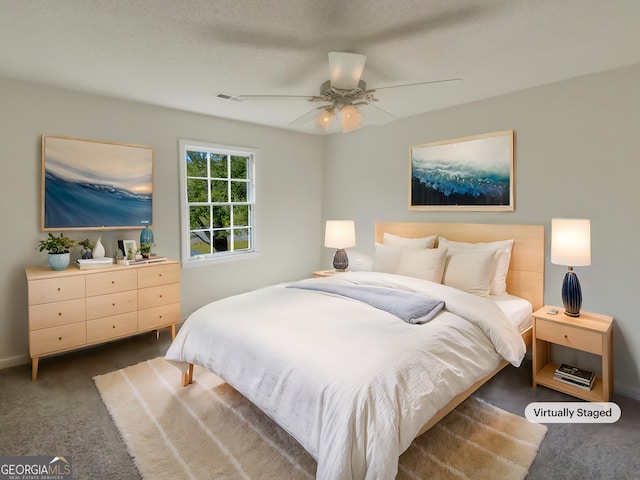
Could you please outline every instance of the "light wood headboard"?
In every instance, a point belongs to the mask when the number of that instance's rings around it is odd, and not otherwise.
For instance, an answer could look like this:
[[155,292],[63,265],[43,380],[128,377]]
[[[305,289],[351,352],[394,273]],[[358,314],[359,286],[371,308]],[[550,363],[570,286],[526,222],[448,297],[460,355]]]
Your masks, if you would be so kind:
[[414,238],[438,235],[453,241],[468,242],[490,242],[502,240],[513,239],[514,242],[507,280],[507,292],[529,300],[533,307],[534,311],[543,306],[544,302],[544,225],[480,224],[454,223],[391,222],[375,222],[375,242],[382,242],[383,233],[389,233],[407,238]]

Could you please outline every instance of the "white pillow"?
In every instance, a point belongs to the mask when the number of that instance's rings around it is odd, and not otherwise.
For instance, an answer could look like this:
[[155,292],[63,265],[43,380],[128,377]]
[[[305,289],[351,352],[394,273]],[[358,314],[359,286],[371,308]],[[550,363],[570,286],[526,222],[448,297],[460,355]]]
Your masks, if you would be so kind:
[[495,256],[495,250],[464,250],[450,251],[447,255],[447,260],[442,283],[449,286],[453,287],[478,296],[488,296],[490,291],[491,277]]
[[388,245],[401,246],[415,248],[434,248],[437,235],[427,237],[419,238],[406,238],[398,236],[388,233],[383,233],[383,244]]
[[372,267],[373,271],[403,275],[441,283],[446,262],[446,249],[413,248],[376,243],[374,259]]
[[484,243],[472,243],[451,241],[443,237],[438,237],[438,243],[439,247],[444,247],[448,249],[450,253],[454,251],[469,250],[478,251],[482,250],[487,251],[495,251],[495,257],[491,276],[490,295],[496,295],[506,293],[506,279],[509,267],[512,248],[514,239],[508,240]]
[[396,273],[402,275],[418,278],[438,283],[442,283],[447,257],[447,250],[440,248],[436,249],[424,248],[414,248],[402,247]]
[[386,245],[376,242],[374,258],[372,266],[372,270],[375,271],[387,273],[396,273],[397,267],[402,249],[403,247]]

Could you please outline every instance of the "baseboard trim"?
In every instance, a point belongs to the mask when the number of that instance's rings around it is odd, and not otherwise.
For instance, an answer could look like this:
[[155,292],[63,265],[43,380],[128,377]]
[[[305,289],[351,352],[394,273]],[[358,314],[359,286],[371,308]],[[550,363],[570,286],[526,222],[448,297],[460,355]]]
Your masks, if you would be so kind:
[[30,362],[30,357],[26,354],[18,356],[0,359],[0,369],[10,368],[10,367],[27,364]]
[[623,396],[636,400],[640,401],[640,389],[630,386],[622,384],[616,382],[615,384],[614,393]]

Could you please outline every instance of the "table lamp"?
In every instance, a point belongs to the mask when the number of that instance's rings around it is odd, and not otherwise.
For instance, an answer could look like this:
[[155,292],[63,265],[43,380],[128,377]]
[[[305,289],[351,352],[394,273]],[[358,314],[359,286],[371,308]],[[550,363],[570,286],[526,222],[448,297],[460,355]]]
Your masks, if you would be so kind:
[[591,261],[590,232],[590,219],[552,219],[551,246],[551,263],[561,265],[568,266],[568,271],[564,277],[562,285],[562,299],[566,315],[573,317],[579,317],[582,300],[581,286],[573,267],[590,265]]
[[355,234],[355,226],[354,221],[350,220],[326,220],[325,239],[325,247],[338,249],[333,256],[333,265],[336,270],[343,271],[347,269],[348,265],[348,258],[345,249],[356,245]]

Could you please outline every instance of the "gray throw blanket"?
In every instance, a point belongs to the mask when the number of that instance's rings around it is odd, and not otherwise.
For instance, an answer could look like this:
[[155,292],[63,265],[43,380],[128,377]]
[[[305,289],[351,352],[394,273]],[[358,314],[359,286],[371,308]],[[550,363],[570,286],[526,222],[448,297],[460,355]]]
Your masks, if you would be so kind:
[[376,286],[360,285],[348,285],[326,284],[298,282],[287,287],[318,291],[342,296],[357,300],[394,315],[408,323],[415,324],[423,324],[433,319],[438,312],[444,308],[444,301],[422,294]]

